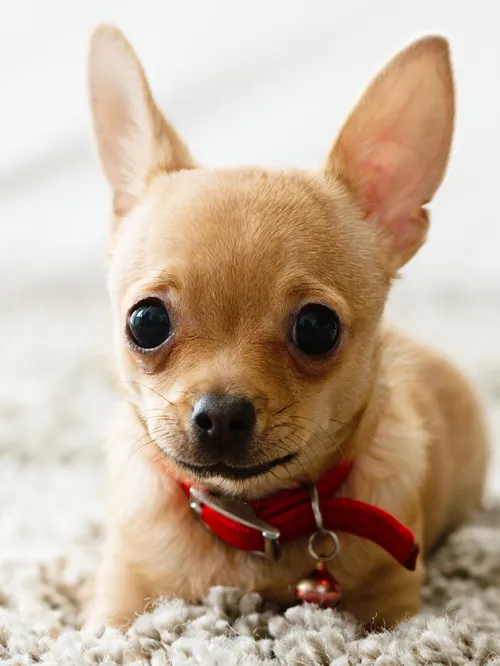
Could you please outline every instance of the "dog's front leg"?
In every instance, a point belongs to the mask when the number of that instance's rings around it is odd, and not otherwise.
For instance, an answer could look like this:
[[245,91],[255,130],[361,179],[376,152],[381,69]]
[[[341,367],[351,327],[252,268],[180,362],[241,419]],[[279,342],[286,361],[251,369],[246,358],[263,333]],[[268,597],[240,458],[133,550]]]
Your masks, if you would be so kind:
[[97,574],[94,598],[87,614],[87,624],[103,624],[124,630],[132,623],[136,616],[140,614],[146,609],[148,602],[146,587],[132,566],[117,554],[107,554],[103,561]]
[[371,628],[389,629],[420,611],[421,603],[421,588],[425,575],[425,568],[423,563],[419,560],[416,570],[412,572],[405,569],[395,562],[378,568],[360,588],[347,595],[344,606],[346,610],[354,614],[357,619],[366,626]]

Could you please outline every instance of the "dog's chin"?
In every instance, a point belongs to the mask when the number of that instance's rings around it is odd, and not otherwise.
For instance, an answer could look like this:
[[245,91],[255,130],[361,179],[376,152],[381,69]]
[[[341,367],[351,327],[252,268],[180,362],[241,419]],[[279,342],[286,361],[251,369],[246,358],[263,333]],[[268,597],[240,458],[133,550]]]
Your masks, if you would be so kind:
[[181,469],[189,473],[196,478],[206,480],[222,480],[243,482],[248,480],[257,479],[278,468],[283,467],[290,463],[297,457],[298,453],[290,453],[285,456],[260,463],[252,466],[238,467],[232,466],[222,462],[206,465],[195,464],[176,458],[171,459]]

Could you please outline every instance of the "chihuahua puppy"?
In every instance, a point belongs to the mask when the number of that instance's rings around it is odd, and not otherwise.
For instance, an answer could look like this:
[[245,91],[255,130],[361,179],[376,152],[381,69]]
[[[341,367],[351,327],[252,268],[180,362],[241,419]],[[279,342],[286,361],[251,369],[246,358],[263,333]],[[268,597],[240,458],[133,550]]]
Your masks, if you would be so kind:
[[[119,382],[124,400],[108,445],[110,502],[109,533],[91,618],[123,628],[158,597],[177,596],[193,602],[202,599],[212,585],[226,585],[256,592],[284,604],[295,603],[295,585],[315,564],[305,534],[280,546],[279,557],[266,559],[232,546],[209,531],[190,506],[185,487],[201,488],[210,498],[234,498],[242,505],[313,484],[332,468],[348,460],[351,471],[334,495],[361,501],[388,512],[413,533],[423,553],[481,503],[487,456],[485,428],[476,396],[459,372],[442,358],[381,322],[392,280],[425,241],[430,217],[426,208],[444,177],[453,133],[454,93],[447,41],[439,37],[426,37],[401,52],[373,81],[343,127],[322,169],[312,171],[267,169],[259,167],[213,169],[197,166],[184,143],[156,106],[141,65],[125,37],[112,26],[100,26],[93,35],[90,56],[90,88],[94,126],[102,166],[113,191],[109,275]],[[408,571],[380,546],[347,531],[338,531],[339,554],[328,563],[328,571],[343,588],[342,606],[360,621],[389,627],[419,611],[424,562],[419,555],[415,571]]]

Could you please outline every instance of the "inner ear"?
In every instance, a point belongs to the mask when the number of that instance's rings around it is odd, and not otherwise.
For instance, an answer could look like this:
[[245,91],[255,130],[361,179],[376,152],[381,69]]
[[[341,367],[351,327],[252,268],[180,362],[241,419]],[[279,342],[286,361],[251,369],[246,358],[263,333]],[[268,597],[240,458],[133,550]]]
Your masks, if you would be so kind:
[[121,32],[112,26],[99,26],[92,37],[89,61],[89,81],[94,127],[99,153],[105,174],[113,189],[115,214],[120,217],[128,213],[144,195],[149,181],[154,174],[161,171],[165,172],[193,168],[194,164],[187,148],[170,124],[166,121],[155,103],[142,67],[134,51]]
[[425,240],[429,216],[423,207],[431,200],[444,176],[452,139],[454,115],[454,96],[452,75],[447,42],[440,37],[428,37],[413,44],[393,59],[371,84],[345,124],[328,158],[326,170],[327,176],[339,178],[347,185],[367,221],[375,225],[383,242],[391,268],[397,269],[411,257]]

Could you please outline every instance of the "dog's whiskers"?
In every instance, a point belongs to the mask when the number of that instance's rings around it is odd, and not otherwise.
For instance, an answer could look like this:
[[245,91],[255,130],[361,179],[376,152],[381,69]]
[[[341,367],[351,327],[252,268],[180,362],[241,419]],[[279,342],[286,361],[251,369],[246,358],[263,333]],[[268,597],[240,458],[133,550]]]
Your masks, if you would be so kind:
[[283,413],[297,404],[297,403],[296,399],[289,404],[273,413],[272,416],[273,417],[277,416]]
[[149,390],[153,393],[159,397],[169,405],[172,406],[174,405],[170,401],[157,391],[151,387],[146,384],[136,381],[130,380],[126,380],[121,383],[126,384],[131,384],[136,385],[142,388]]

